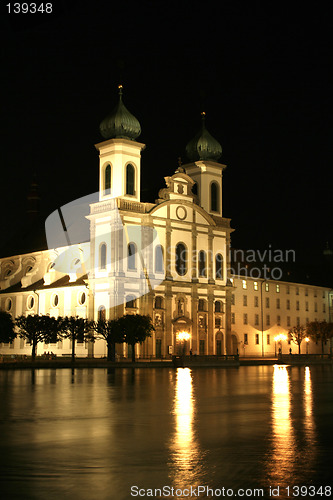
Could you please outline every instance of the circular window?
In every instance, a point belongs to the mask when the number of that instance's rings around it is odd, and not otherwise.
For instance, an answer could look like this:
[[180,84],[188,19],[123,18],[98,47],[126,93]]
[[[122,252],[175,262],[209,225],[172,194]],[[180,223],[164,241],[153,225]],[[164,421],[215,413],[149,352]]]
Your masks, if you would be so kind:
[[78,296],[78,302],[80,305],[84,305],[86,301],[86,296],[85,292],[80,292]]
[[178,206],[176,210],[176,215],[179,220],[183,220],[187,217],[187,213],[186,208],[182,206]]
[[59,298],[57,294],[55,294],[54,296],[53,294],[52,301],[52,305],[53,307],[57,307],[59,303]]
[[35,304],[35,299],[32,295],[28,297],[27,302],[27,307],[29,310],[33,309],[33,308]]
[[12,308],[12,300],[9,298],[7,298],[5,304],[5,309],[8,313]]

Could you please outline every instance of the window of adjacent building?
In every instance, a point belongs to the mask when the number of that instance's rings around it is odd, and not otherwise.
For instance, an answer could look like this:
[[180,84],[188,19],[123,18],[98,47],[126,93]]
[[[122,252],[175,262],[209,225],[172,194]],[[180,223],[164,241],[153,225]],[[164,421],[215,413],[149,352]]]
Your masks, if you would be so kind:
[[79,305],[84,305],[86,301],[86,293],[84,292],[80,292],[78,296],[78,301]]
[[280,309],[280,299],[278,299],[280,298],[276,299],[276,305],[277,309]]
[[210,190],[211,198],[211,211],[218,212],[219,210],[219,187],[217,183],[212,181]]
[[255,326],[258,326],[259,324],[259,315],[257,314],[255,314]]
[[299,305],[299,301],[296,301],[296,310],[299,310],[300,306]]
[[200,252],[199,250],[198,261],[199,273],[199,277],[207,277],[207,265],[206,260],[207,262],[206,256],[206,252],[201,250]]
[[247,345],[248,343],[248,334],[246,333],[244,333],[244,345]]
[[253,284],[254,286],[254,290],[258,291],[258,282],[255,281]]
[[218,253],[215,258],[216,277],[216,279],[223,279],[223,258],[222,254]]
[[259,307],[259,300],[258,296],[255,296],[254,299],[254,307]]
[[244,313],[243,316],[243,324],[248,324],[248,318],[247,313]]
[[136,268],[136,247],[135,243],[132,242],[128,244],[127,251],[127,261],[128,269],[131,270],[135,270]]
[[12,300],[11,298],[7,298],[5,302],[5,308],[6,312],[7,312],[11,311],[12,307]]
[[243,306],[247,306],[247,297],[245,294],[243,297]]
[[296,295],[299,295],[299,287],[296,287]]
[[286,293],[289,294],[290,294],[290,287],[291,286],[287,285]]
[[255,334],[255,344],[258,345],[259,345],[259,334]]
[[266,315],[266,325],[269,326],[270,326],[270,315]]
[[267,345],[270,345],[270,334],[267,334]]
[[105,169],[104,176],[104,195],[110,195],[111,193],[111,166],[112,165],[108,164]]
[[235,313],[231,313],[231,323],[234,324],[235,324]]
[[288,299],[287,298],[286,305],[287,310],[290,310],[290,300]]
[[198,304],[198,310],[201,311],[205,311],[206,307],[205,309],[206,302],[205,299],[199,299]]
[[279,293],[280,291],[280,286],[278,283],[276,286],[276,293]]
[[215,301],[215,312],[220,313],[222,312],[222,302],[220,301]]
[[106,319],[106,311],[105,306],[101,305],[100,307],[99,305],[98,312],[98,320],[103,321]]
[[247,289],[247,284],[246,280],[242,280],[242,287],[243,289]]
[[181,276],[185,275],[187,271],[187,250],[184,244],[182,243],[178,243],[176,247],[176,269],[177,273]]
[[135,195],[135,169],[133,165],[129,164],[126,167],[126,194],[131,195]]
[[136,300],[135,296],[131,295],[127,295],[129,296],[126,296],[126,308],[135,308],[136,306]]
[[232,294],[231,297],[231,304],[234,305],[235,305],[235,294]]
[[155,299],[155,309],[162,309],[163,307],[163,298],[160,296],[156,296]]
[[269,283],[265,283],[265,289],[267,293],[269,290]]
[[287,326],[290,327],[291,325],[291,320],[290,316],[287,316]]
[[269,308],[270,306],[270,301],[268,297],[266,299],[266,308]]
[[33,296],[32,295],[28,297],[27,302],[27,307],[29,310],[33,309],[35,302],[35,300]]
[[315,301],[314,307],[314,311],[317,312],[317,304]]
[[54,294],[51,299],[51,303],[52,307],[57,307],[59,304],[59,296],[56,294]]
[[106,268],[106,256],[107,248],[105,243],[102,243],[100,246],[99,264],[100,271],[101,270],[105,270]]
[[155,249],[155,271],[156,273],[160,273],[164,272],[164,263],[163,252],[163,248],[161,245],[157,245]]
[[281,324],[281,318],[278,314],[277,319],[277,325],[280,326]]

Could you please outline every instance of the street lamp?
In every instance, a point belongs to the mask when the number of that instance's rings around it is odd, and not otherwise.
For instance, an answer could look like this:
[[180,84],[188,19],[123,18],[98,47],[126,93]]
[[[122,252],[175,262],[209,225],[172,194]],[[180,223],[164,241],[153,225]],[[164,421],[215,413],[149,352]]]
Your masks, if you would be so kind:
[[310,339],[307,337],[304,339],[306,343],[306,353],[308,356],[308,348]]
[[276,354],[276,342],[279,342],[280,346],[281,353],[282,355],[282,341],[288,340],[287,339],[288,337],[284,334],[281,333],[274,338],[275,342],[275,356]]
[[177,340],[183,345],[182,350],[184,356],[185,354],[185,342],[189,340],[191,336],[190,333],[189,333],[185,331],[179,331],[181,332],[177,332]]

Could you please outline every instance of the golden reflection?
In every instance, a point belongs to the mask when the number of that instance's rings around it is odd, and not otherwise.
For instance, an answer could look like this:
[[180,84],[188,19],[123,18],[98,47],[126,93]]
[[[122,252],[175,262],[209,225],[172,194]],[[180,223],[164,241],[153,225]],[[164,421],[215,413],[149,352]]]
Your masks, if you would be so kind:
[[304,424],[307,441],[313,442],[314,436],[314,430],[313,407],[313,398],[312,391],[311,374],[310,369],[307,365],[305,368],[304,389]]
[[175,418],[175,431],[170,443],[171,461],[170,460],[171,480],[174,487],[181,488],[197,484],[200,484],[200,480],[204,458],[199,448],[194,429],[195,401],[193,393],[191,369],[187,368],[177,368],[176,383],[173,411]]
[[[294,459],[296,451],[296,447],[294,431],[291,418],[291,407],[290,384],[288,367],[279,365],[274,365],[272,396],[272,449],[269,458],[269,472],[274,484],[285,482],[292,476]],[[289,484],[287,481],[285,484]]]

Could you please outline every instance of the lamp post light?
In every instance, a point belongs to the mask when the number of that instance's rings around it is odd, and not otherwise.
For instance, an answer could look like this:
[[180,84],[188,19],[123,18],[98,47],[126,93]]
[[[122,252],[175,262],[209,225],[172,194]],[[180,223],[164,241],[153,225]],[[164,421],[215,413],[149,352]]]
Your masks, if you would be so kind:
[[280,347],[279,350],[279,354],[282,354],[282,341],[288,340],[287,339],[288,337],[286,335],[281,333],[274,338],[275,342],[275,355],[276,353],[276,342],[279,342]]
[[177,333],[177,340],[182,343],[182,354],[185,355],[185,349],[186,343],[191,337],[190,333],[189,333],[185,331],[181,331]]
[[310,339],[307,337],[304,339],[306,343],[306,353],[308,356],[308,348]]

